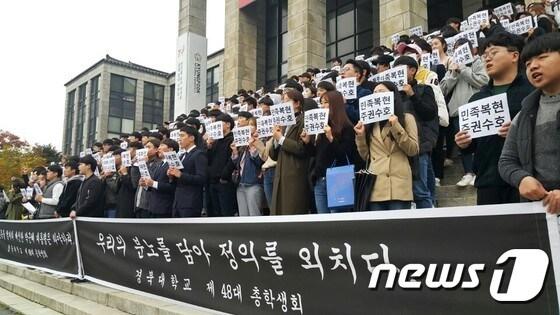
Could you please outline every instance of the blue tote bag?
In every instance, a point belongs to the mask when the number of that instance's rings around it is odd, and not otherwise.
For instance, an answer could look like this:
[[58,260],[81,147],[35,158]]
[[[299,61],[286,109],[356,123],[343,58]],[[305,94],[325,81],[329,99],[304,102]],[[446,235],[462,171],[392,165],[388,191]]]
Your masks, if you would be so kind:
[[[329,208],[352,207],[354,204],[354,177],[355,179],[354,165],[349,163],[348,157],[346,157],[348,164],[349,165],[329,168],[326,171],[327,203]],[[332,163],[334,167],[336,161]]]

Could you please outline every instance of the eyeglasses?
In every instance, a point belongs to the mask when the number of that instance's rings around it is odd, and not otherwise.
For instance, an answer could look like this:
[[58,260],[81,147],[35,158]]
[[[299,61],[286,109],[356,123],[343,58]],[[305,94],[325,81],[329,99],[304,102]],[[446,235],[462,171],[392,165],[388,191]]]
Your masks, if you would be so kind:
[[503,52],[514,52],[507,49],[506,50],[494,49],[492,50],[488,50],[484,52],[486,53],[482,54],[482,56],[483,59],[493,59],[498,53]]
[[345,72],[351,70],[351,67],[345,67],[341,69],[341,72]]

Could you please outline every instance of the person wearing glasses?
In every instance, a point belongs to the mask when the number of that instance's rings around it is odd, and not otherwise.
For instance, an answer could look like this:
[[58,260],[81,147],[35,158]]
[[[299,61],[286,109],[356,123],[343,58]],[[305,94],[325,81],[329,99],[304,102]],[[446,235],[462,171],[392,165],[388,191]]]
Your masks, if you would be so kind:
[[357,123],[359,119],[359,98],[372,94],[372,91],[362,86],[362,85],[367,79],[365,74],[367,69],[365,69],[363,65],[358,62],[351,59],[346,61],[345,65],[342,68],[340,73],[342,78],[356,78],[357,87],[356,91],[357,97],[354,99],[350,99],[346,100],[346,112],[349,118],[353,125]]
[[[515,117],[520,110],[522,100],[534,90],[524,73],[520,71],[520,55],[524,45],[523,38],[513,34],[503,32],[490,37],[481,47],[482,57],[485,62],[486,71],[490,78],[488,85],[483,86],[480,91],[472,96],[468,102],[471,102],[503,93],[507,94],[508,105],[511,119]],[[476,175],[475,186],[477,190],[477,205],[512,203],[520,202],[517,187],[513,187],[501,178],[497,167],[510,123],[506,122],[501,128],[498,135],[493,135],[474,139],[465,131],[458,132],[455,136],[455,141],[465,154],[474,153],[473,169]]]

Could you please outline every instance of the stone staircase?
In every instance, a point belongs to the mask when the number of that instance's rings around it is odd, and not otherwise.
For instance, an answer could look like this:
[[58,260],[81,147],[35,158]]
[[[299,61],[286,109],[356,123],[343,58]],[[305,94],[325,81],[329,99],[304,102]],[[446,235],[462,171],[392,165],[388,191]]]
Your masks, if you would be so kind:
[[461,178],[464,174],[462,164],[460,158],[455,158],[453,165],[449,166],[444,169],[444,177],[436,191],[438,203],[438,207],[476,206],[476,188],[471,186],[463,187],[459,187],[455,185]]
[[191,314],[195,315],[210,314],[215,314],[181,304],[146,297],[106,287],[89,282],[79,283],[72,283],[69,278],[62,277],[24,267],[19,267],[8,264],[0,263],[0,306],[4,305],[11,311],[17,314],[44,315],[64,314],[75,315],[123,315],[127,314],[144,315],[178,315]]

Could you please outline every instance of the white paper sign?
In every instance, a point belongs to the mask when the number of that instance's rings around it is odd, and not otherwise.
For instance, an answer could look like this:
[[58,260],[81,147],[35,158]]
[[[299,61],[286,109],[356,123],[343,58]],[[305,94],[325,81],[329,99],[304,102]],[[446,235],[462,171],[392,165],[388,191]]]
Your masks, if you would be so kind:
[[26,197],[29,201],[32,198],[34,189],[31,187],[27,187],[26,190]]
[[509,109],[506,92],[498,95],[486,98],[464,105],[459,108],[459,122],[461,131],[467,130],[472,139],[497,134],[498,128],[500,127],[506,122],[510,121]]
[[468,21],[462,21],[460,27],[460,31],[464,31],[472,29],[471,28],[471,26],[470,26]]
[[128,142],[124,141],[120,143],[120,148],[124,150],[126,150],[128,147]]
[[241,106],[240,107],[239,112],[247,112],[248,110],[248,105],[246,104]]
[[86,156],[85,151],[84,153],[83,151],[79,153],[79,157],[82,158]]
[[222,121],[218,121],[213,123],[212,123],[207,126],[207,133],[210,138],[214,140],[222,139],[224,137],[223,132],[223,123]]
[[22,203],[22,206],[32,215],[37,211],[35,207],[31,204],[28,202],[24,202],[26,203]]
[[476,48],[478,47],[478,42],[477,31],[475,30],[469,30],[462,32],[454,36],[454,44],[458,39],[463,38],[464,38],[470,41],[473,47]]
[[392,82],[401,90],[403,89],[404,85],[408,84],[407,77],[407,65],[403,65],[385,71],[379,74],[372,76],[370,80],[374,82],[379,82],[388,81]]
[[338,80],[336,84],[336,88],[343,96],[346,100],[356,99],[357,97],[357,85],[356,78],[343,78],[345,79]]
[[37,183],[36,182],[33,186],[34,190],[37,196],[38,195],[43,195],[43,193],[41,189]]
[[412,35],[416,35],[420,37],[424,36],[423,35],[423,31],[422,26],[417,26],[410,29],[409,30],[409,34]]
[[391,37],[391,40],[393,44],[397,44],[400,38],[400,34],[399,33],[395,33],[397,34],[393,34]]
[[304,122],[304,129],[308,135],[315,135],[319,134],[324,133],[324,129],[328,123],[329,113],[329,109],[318,108],[320,109],[316,109],[305,111]]
[[509,20],[505,19],[500,19],[500,23],[507,31],[508,29],[508,27],[510,23]]
[[170,139],[175,140],[173,141],[179,142],[179,135],[180,131],[178,130],[174,130],[170,132]]
[[238,127],[233,129],[232,131],[234,138],[233,144],[234,143],[236,147],[249,145],[249,141],[251,137],[251,129],[250,125],[245,127]]
[[430,69],[431,65],[431,54],[429,53],[423,53],[421,56],[421,66],[425,68]]
[[105,158],[102,161],[102,168],[104,172],[116,172],[115,158],[112,156]]
[[151,178],[148,167],[145,161],[139,161],[138,164],[140,175],[141,177],[146,178]]
[[257,127],[258,137],[260,138],[264,138],[272,136],[273,132],[273,117],[271,116],[265,116],[257,118]]
[[182,169],[184,168],[176,152],[172,151],[170,152],[164,152],[164,157],[165,161],[170,165],[168,166],[178,169]]
[[148,152],[147,149],[140,149],[136,150],[136,160],[139,161],[146,161],[147,159]]
[[99,169],[96,167],[94,173],[94,174],[96,177],[100,177]]
[[499,17],[505,15],[510,16],[514,14],[513,8],[511,3],[507,3],[503,5],[498,7],[497,7],[493,10],[495,15]]
[[468,19],[469,26],[476,30],[480,29],[480,25],[483,23],[487,23],[489,21],[488,17],[488,13],[487,9],[482,11],[476,12],[469,16]]
[[280,126],[290,126],[296,124],[295,114],[293,108],[292,102],[286,102],[288,103],[283,103],[276,105],[270,107],[271,113],[272,118],[273,116],[273,124]]
[[440,58],[439,51],[437,50],[433,50],[431,54],[431,56],[430,61],[431,65],[439,65],[440,63]]
[[121,153],[121,162],[124,167],[128,167],[132,166],[132,161],[131,157],[130,152],[126,151]]
[[92,155],[92,153],[93,153],[91,148],[86,148],[85,150],[85,154],[88,155]]
[[459,65],[463,65],[471,63],[474,61],[474,58],[471,51],[468,43],[466,43],[456,48],[453,54],[453,62]]
[[257,117],[262,117],[263,115],[263,113],[262,108],[258,108],[250,110],[250,112],[254,117],[259,118]]
[[380,93],[376,93],[362,97],[359,101],[359,106],[360,120],[365,124],[369,124],[380,121],[387,120],[394,112],[394,92],[382,92]]
[[513,34],[520,35],[524,34],[528,32],[533,28],[533,22],[532,17],[528,16],[530,17],[525,17],[509,24],[507,27],[507,31]]

